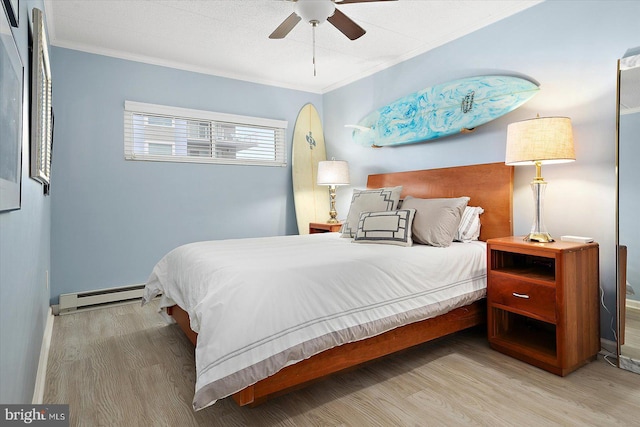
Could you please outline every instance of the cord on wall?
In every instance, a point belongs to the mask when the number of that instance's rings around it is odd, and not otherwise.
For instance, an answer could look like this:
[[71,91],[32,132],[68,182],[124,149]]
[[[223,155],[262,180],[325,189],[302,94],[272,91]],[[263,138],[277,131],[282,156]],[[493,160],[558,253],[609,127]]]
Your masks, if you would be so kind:
[[[601,286],[599,287],[600,293],[600,301],[601,305],[604,309],[609,315],[611,319],[610,328],[613,334],[615,341],[610,343],[617,345],[617,332],[614,326],[614,317],[609,310],[605,304],[604,299],[604,290]],[[609,360],[611,357],[617,360],[617,354],[606,348],[603,344],[603,340],[601,338],[601,349],[600,353],[603,357],[604,360],[612,366],[617,367],[617,364]]]

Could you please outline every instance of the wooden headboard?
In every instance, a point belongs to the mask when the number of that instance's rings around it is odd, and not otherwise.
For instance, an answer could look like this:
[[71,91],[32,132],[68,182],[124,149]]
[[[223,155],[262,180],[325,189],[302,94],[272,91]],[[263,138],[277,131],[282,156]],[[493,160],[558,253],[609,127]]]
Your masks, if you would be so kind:
[[510,236],[513,234],[513,213],[512,204],[513,182],[513,166],[507,166],[503,163],[484,164],[414,171],[368,175],[367,188],[377,188],[403,185],[402,197],[411,196],[421,198],[470,197],[469,206],[481,206],[485,212],[480,216],[482,225],[481,229],[480,240],[486,240],[490,238]]

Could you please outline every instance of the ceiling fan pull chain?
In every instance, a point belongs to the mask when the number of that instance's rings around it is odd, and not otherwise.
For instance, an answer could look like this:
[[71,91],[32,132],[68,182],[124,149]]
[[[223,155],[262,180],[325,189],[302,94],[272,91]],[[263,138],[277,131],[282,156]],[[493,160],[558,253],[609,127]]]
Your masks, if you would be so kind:
[[313,48],[312,46],[313,52],[313,72],[314,78],[316,75],[316,61],[315,44],[316,44],[315,40],[315,36],[316,24],[313,24],[312,27],[312,42]]

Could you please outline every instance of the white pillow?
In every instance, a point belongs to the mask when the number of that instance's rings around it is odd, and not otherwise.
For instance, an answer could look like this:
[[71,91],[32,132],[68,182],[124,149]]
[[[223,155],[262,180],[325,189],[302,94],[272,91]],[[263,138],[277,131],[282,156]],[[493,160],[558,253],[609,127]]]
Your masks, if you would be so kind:
[[478,240],[481,228],[480,215],[485,211],[480,207],[471,207],[467,206],[464,211],[459,225],[457,231],[455,238],[456,241],[467,242]]
[[368,190],[354,190],[348,216],[341,229],[342,237],[354,237],[358,224],[361,212],[374,212],[391,211],[397,208],[402,190],[402,186],[393,187]]
[[415,213],[415,209],[400,210],[377,212],[363,212],[360,217],[353,242],[362,243],[373,243],[390,244],[402,246],[412,246],[412,226]]

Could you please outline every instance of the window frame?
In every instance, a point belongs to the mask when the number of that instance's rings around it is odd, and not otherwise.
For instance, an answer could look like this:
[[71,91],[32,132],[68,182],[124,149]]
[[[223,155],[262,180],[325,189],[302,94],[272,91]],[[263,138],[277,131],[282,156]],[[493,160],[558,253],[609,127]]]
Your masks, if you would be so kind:
[[[124,156],[126,160],[159,161],[185,163],[203,163],[287,167],[287,137],[288,121],[247,116],[191,109],[130,101],[125,101],[124,110]],[[205,156],[189,155],[189,143],[206,145],[206,138],[189,138],[189,123],[187,129],[185,150],[187,154],[176,154],[176,140],[163,142],[172,145],[172,155],[149,154],[148,145],[159,141],[151,140],[143,135],[139,141],[134,138],[134,118],[137,114],[144,116],[144,128],[155,126],[167,128],[177,128],[176,120],[185,120],[209,124],[211,156]],[[216,143],[221,142],[216,140],[216,126],[230,126],[234,127],[243,126],[256,129],[257,133],[262,128],[274,133],[273,154],[273,159],[247,158],[243,156],[234,158],[222,157],[214,157]],[[172,126],[148,123],[148,116],[172,117]],[[142,152],[136,151],[136,146],[142,142],[147,149]]]

